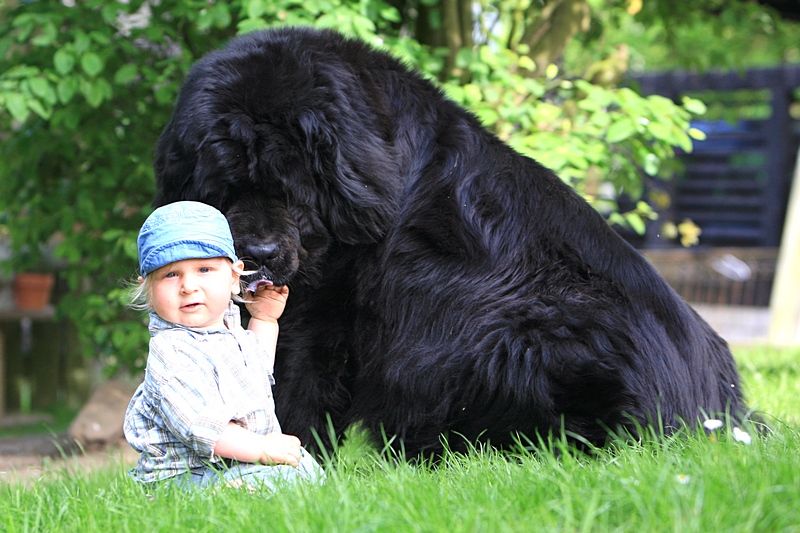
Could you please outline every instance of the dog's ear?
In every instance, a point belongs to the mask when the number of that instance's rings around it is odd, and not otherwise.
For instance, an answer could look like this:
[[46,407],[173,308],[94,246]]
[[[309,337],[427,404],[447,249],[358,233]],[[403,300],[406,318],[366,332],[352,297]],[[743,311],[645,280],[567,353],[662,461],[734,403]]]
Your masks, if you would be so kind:
[[340,242],[351,244],[374,243],[383,237],[391,224],[396,212],[400,181],[395,159],[387,143],[374,132],[362,116],[352,116],[354,112],[344,114],[340,106],[335,111],[335,123],[329,119],[329,114],[319,110],[309,110],[301,116],[299,122],[306,141],[306,149],[312,160],[318,182],[315,186],[328,197],[321,200],[318,207],[330,230]]
[[[241,169],[235,164],[245,160],[241,155],[248,150],[241,140],[230,141],[227,124],[222,121],[217,121],[206,131],[198,127],[189,128],[173,120],[164,130],[157,145],[154,167],[157,184],[157,193],[153,204],[157,206],[180,200],[192,200],[204,202],[219,208],[223,203],[225,194],[233,176],[240,175]],[[222,162],[234,162],[228,164]]]

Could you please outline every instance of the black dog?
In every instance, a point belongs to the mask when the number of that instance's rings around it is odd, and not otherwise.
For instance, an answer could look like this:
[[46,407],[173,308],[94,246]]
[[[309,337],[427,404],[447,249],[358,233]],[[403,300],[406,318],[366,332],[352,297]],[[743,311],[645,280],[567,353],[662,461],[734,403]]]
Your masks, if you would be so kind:
[[613,430],[635,433],[644,425],[662,424],[666,432],[707,417],[745,416],[736,365],[726,344],[594,210],[548,169],[517,153],[481,127],[475,117],[444,97],[440,90],[390,56],[333,32],[298,28],[251,33],[204,57],[190,72],[157,149],[158,205],[187,198],[213,204],[229,218],[239,254],[269,282],[291,285],[291,295],[281,323],[276,369],[276,403],[283,430],[311,443],[311,428],[327,436],[328,415],[338,436],[350,423],[361,422],[376,438],[396,436],[408,454],[434,454],[442,450],[444,434],[453,450],[464,450],[467,442],[487,441],[496,446],[510,445],[520,433],[532,438],[561,430],[601,446]]

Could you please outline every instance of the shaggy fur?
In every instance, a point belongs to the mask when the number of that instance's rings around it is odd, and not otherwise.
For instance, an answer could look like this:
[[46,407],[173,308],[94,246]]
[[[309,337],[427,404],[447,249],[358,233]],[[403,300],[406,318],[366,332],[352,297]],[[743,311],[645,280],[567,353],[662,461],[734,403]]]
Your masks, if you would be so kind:
[[447,438],[452,449],[464,450],[467,442],[487,441],[496,446],[510,445],[518,433],[532,437],[562,430],[601,446],[613,430],[631,431],[655,422],[670,430],[709,416],[745,415],[736,366],[727,345],[601,217],[550,170],[517,153],[481,127],[474,116],[445,98],[439,89],[390,56],[333,32],[294,28],[248,34],[200,60],[190,72],[157,149],[157,205],[180,200],[198,200],[218,207],[229,219],[240,256],[276,284],[290,284],[292,294],[281,322],[276,368],[276,405],[284,431],[311,443],[313,428],[326,436],[329,416],[338,437],[350,423],[361,422],[376,438],[398,436],[408,454],[437,454]]

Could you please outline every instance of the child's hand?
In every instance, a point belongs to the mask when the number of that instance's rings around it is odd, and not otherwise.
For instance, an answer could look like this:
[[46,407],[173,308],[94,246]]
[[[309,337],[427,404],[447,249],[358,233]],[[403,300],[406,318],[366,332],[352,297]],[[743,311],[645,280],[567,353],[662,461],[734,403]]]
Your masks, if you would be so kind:
[[253,318],[269,322],[273,322],[277,321],[284,311],[288,296],[289,291],[288,286],[278,286],[266,285],[257,288],[246,305],[248,311]]
[[298,466],[301,455],[301,442],[296,436],[278,433],[272,433],[263,437],[263,448],[260,463],[269,465],[278,464],[287,464],[293,466]]

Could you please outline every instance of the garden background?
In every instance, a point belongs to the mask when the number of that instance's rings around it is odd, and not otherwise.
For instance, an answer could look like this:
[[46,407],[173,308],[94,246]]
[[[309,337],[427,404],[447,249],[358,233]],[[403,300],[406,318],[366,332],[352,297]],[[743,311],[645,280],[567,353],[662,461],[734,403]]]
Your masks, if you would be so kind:
[[[108,377],[136,382],[146,354],[147,333],[142,316],[125,308],[125,283],[136,276],[135,234],[149,212],[154,189],[152,164],[155,141],[168,120],[181,81],[194,61],[238,33],[287,24],[332,27],[389,50],[440,83],[450,97],[475,112],[485,125],[516,149],[549,165],[626,235],[634,237],[655,226],[671,246],[703,251],[703,225],[663,217],[663,185],[682,173],[682,159],[706,134],[695,126],[698,119],[741,118],[729,114],[752,111],[747,104],[726,105],[714,94],[673,99],[640,93],[637,78],[652,72],[679,69],[694,71],[724,70],[739,73],[755,68],[800,65],[800,10],[794,1],[704,0],[521,0],[513,2],[452,0],[159,0],[109,2],[98,0],[6,0],[0,7],[0,256],[5,288],[23,271],[48,271],[56,274],[52,309],[11,315],[2,325],[5,359],[1,404],[7,413],[46,413],[48,422],[36,426],[52,432],[63,431],[94,389]],[[782,400],[796,391],[797,352],[767,348],[736,352],[756,403],[793,429],[779,441],[797,456],[797,414]],[[576,487],[573,504],[596,513],[615,507]],[[587,468],[595,474],[568,480],[589,486],[604,478],[595,471],[608,463],[599,460]],[[579,529],[594,522],[580,522],[576,507],[562,516],[564,528]],[[774,440],[744,462],[780,457]],[[781,474],[797,480],[797,465],[791,456]],[[723,442],[724,455],[736,463],[737,443]],[[660,456],[661,447],[622,452]],[[376,459],[364,471],[386,471],[387,465]],[[776,394],[774,406],[766,390],[787,391],[787,396]],[[767,374],[769,387],[762,392],[757,382]],[[796,102],[791,107],[793,122],[800,118]],[[707,443],[701,441],[699,455],[707,458]],[[406,475],[402,468],[386,477]],[[545,478],[562,475],[548,469]],[[489,470],[498,468],[490,454]]]

